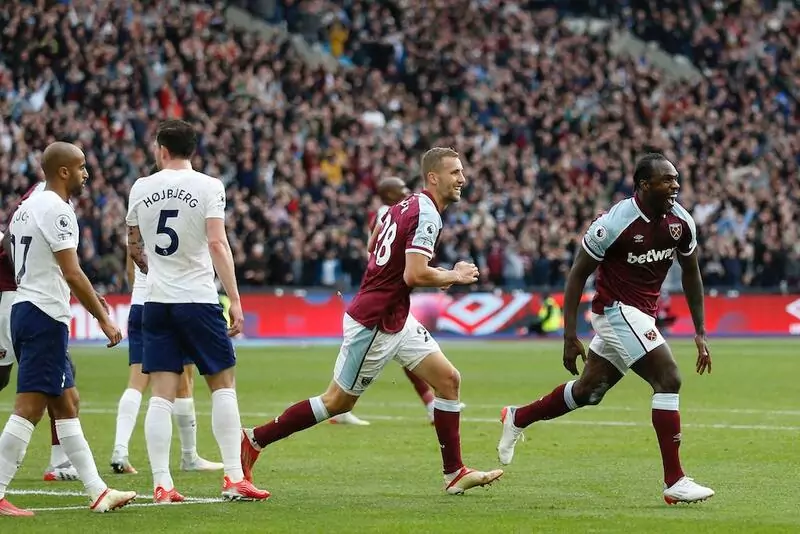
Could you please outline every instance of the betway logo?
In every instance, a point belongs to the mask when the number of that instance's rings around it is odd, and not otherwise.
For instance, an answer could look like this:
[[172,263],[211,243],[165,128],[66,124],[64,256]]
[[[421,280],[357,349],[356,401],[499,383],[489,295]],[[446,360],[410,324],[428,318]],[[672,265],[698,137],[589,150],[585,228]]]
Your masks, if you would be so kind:
[[669,249],[659,250],[651,249],[644,254],[636,255],[630,252],[628,253],[627,262],[630,264],[641,264],[657,262],[669,259],[672,259],[675,249],[674,247]]

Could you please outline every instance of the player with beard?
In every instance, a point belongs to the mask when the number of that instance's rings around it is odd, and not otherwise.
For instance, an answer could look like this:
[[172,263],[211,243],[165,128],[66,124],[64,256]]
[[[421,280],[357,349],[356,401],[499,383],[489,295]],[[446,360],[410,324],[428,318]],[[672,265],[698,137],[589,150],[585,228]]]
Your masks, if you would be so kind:
[[[656,325],[657,300],[667,273],[676,256],[682,268],[682,283],[695,328],[697,352],[696,373],[711,372],[711,358],[706,339],[703,285],[698,263],[696,229],[692,216],[676,201],[679,188],[678,173],[673,164],[661,154],[647,154],[638,161],[634,172],[635,194],[615,205],[591,224],[586,233],[567,281],[564,299],[564,340],[563,365],[572,375],[578,375],[576,362],[579,354],[585,364],[580,377],[559,386],[549,394],[523,407],[506,406],[501,412],[502,434],[497,448],[501,464],[509,464],[513,458],[515,445],[523,429],[536,422],[557,418],[583,406],[599,404],[607,392],[631,369],[652,387],[652,422],[660,448],[664,472],[663,498],[668,504],[703,501],[714,495],[714,490],[698,484],[684,474],[678,451],[682,439],[679,410],[680,373],[670,349]],[[597,273],[592,310],[592,325],[596,334],[589,345],[588,358],[576,331],[578,308],[586,280],[596,269]]]

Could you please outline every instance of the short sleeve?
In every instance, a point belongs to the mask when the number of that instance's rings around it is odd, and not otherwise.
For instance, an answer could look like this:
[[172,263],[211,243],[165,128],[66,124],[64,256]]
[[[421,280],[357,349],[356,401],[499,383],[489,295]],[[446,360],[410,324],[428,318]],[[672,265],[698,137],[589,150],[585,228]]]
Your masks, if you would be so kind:
[[418,218],[416,228],[410,234],[406,246],[406,253],[412,252],[421,254],[431,259],[433,258],[434,248],[438,238],[441,227],[441,221],[437,213],[427,210],[421,209]]
[[212,179],[211,184],[208,190],[208,195],[206,201],[206,210],[205,217],[206,219],[213,218],[225,219],[226,199],[226,195],[223,183],[219,180]]
[[137,210],[138,203],[137,200],[137,183],[134,183],[130,191],[129,197],[129,201],[128,210],[126,218],[126,224],[129,226],[138,226],[139,224]]
[[47,211],[38,223],[41,231],[50,248],[54,253],[72,248],[77,249],[78,245],[79,233],[77,220],[74,212],[70,206],[65,202],[59,202]]
[[683,219],[688,228],[688,232],[684,232],[678,244],[678,252],[684,256],[689,256],[695,251],[697,244],[696,226],[692,216],[686,213],[687,217]]
[[611,229],[609,227],[609,218],[608,214],[603,214],[592,222],[585,234],[582,241],[582,246],[591,257],[598,261],[602,261],[605,257],[606,252],[614,240]]

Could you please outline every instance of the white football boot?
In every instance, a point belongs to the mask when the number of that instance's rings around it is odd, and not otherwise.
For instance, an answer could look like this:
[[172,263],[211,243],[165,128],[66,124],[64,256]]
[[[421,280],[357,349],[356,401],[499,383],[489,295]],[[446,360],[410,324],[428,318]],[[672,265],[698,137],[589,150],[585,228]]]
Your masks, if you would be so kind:
[[121,508],[133,501],[137,495],[135,491],[120,491],[108,488],[98,496],[90,506],[91,512],[103,513]]
[[497,446],[498,458],[501,464],[506,465],[510,464],[513,458],[515,450],[515,446],[519,438],[524,440],[523,429],[519,428],[514,425],[514,415],[517,408],[513,406],[507,406],[502,409],[500,420],[503,426],[501,437]]
[[692,478],[684,476],[669,488],[665,488],[663,492],[663,497],[666,503],[672,505],[679,503],[692,503],[704,501],[715,495],[715,491],[710,488],[699,485]]
[[328,420],[332,424],[344,424],[360,426],[367,426],[371,424],[369,422],[361,419],[356,416],[351,412],[346,412],[332,417]]
[[182,457],[181,462],[181,471],[219,471],[224,469],[223,463],[210,461],[203,458],[196,454],[193,458]]
[[455,475],[445,476],[444,490],[447,494],[454,495],[460,495],[471,488],[490,485],[504,474],[503,470],[498,469],[485,472],[474,470],[463,466]]

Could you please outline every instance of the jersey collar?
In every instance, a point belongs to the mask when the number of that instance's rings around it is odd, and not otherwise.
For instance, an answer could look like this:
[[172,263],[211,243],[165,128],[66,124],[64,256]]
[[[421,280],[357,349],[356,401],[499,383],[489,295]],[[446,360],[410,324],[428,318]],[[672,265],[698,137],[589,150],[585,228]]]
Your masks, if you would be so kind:
[[442,209],[428,190],[422,189],[422,194],[428,197],[432,202],[436,208],[439,213],[441,213]]
[[643,220],[647,223],[651,222],[651,218],[646,215],[645,211],[645,207],[643,203],[639,200],[638,194],[634,194],[633,199],[632,197],[633,204],[639,214]]

